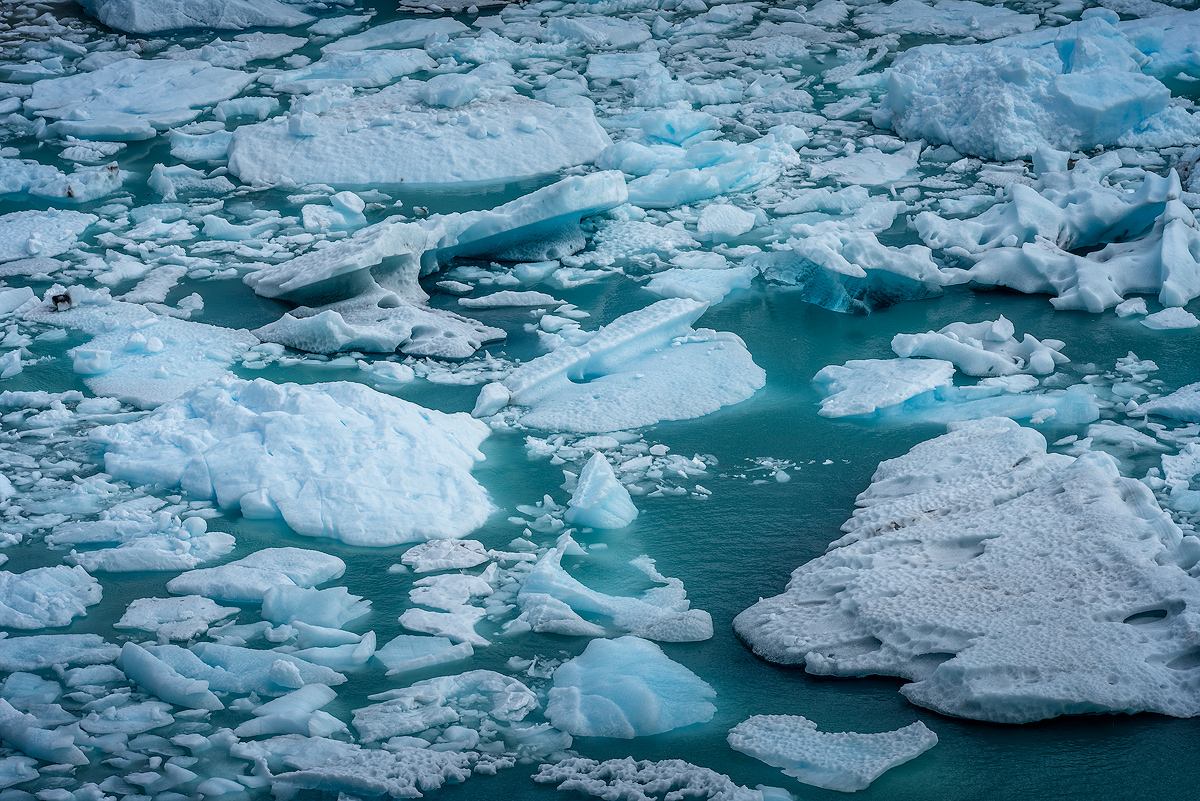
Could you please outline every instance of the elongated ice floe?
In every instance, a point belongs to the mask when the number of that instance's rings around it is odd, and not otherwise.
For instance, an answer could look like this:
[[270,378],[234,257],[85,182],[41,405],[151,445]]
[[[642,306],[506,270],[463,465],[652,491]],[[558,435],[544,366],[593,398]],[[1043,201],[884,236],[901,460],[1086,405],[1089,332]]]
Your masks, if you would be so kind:
[[131,33],[155,33],[186,29],[239,30],[255,27],[291,27],[311,22],[314,18],[293,5],[278,0],[149,0],[80,0],[80,4],[92,15],[111,28]]
[[604,799],[617,798],[649,799],[660,801],[689,797],[719,801],[763,801],[787,797],[786,791],[761,786],[755,789],[736,784],[726,775],[677,759],[672,759],[655,762],[647,760],[637,761],[630,757],[601,761],[571,756],[554,764],[542,764],[533,778],[535,782],[556,784],[561,791],[572,791]]
[[693,419],[746,399],[765,384],[765,373],[753,362],[741,339],[732,334],[692,328],[692,323],[708,308],[708,304],[688,299],[667,299],[621,317],[599,330],[585,345],[559,348],[521,366],[502,382],[503,393],[485,387],[474,413],[482,417],[503,409],[505,393],[510,404],[526,408],[520,419],[524,426],[585,433],[611,431],[650,425],[663,420]]
[[484,186],[509,183],[555,173],[564,168],[592,162],[611,141],[588,108],[559,108],[518,95],[498,95],[473,101],[450,113],[437,107],[423,106],[419,96],[421,82],[407,81],[316,114],[305,111],[236,129],[229,150],[229,170],[244,182],[289,185],[324,183],[336,186],[375,186],[400,183],[412,188]]
[[160,131],[193,121],[206,107],[236,96],[253,78],[249,73],[212,66],[202,61],[149,60],[131,59],[117,62],[93,71],[36,82],[32,97],[25,101],[25,110],[54,121],[47,128],[53,132],[85,139],[140,140],[152,138]]
[[289,547],[263,549],[244,558],[218,567],[198,569],[186,572],[168,582],[167,591],[178,594],[195,594],[218,600],[251,603],[261,602],[268,591],[275,586],[310,587],[341,576],[345,570],[345,563],[339,558],[316,551]]
[[735,618],[735,629],[760,656],[827,675],[893,674],[911,680],[900,691],[914,703],[951,715],[998,722],[1023,723],[1064,714],[1153,711],[1186,718],[1200,713],[1200,699],[1189,679],[1197,657],[1191,636],[1200,602],[1194,574],[1200,542],[1180,531],[1142,483],[1121,477],[1111,456],[1093,451],[1077,458],[1047,453],[1044,437],[1007,419],[992,419],[951,425],[949,433],[914,447],[908,454],[880,464],[871,486],[858,498],[858,510],[826,554],[797,569],[784,594],[761,601]]
[[549,692],[546,714],[555,727],[574,736],[609,737],[627,739],[660,733],[712,719],[717,709],[709,700],[715,696],[715,691],[687,668],[669,659],[657,645],[637,637],[627,636],[615,640],[593,639],[582,654],[555,670],[553,686]]
[[138,422],[98,429],[92,436],[106,447],[106,471],[136,483],[179,487],[195,498],[214,498],[224,508],[239,509],[244,516],[259,519],[280,518],[295,531],[308,536],[338,539],[349,544],[382,546],[465,535],[481,525],[494,508],[485,491],[469,472],[483,457],[478,448],[489,428],[464,414],[446,415],[347,381],[306,386],[223,378],[159,409]]
[[815,723],[801,716],[777,715],[756,715],[739,724],[729,732],[728,741],[731,747],[781,769],[803,783],[844,792],[853,792],[864,789],[887,770],[913,759],[936,745],[938,737],[920,721],[894,731],[877,733],[839,732],[820,732]]

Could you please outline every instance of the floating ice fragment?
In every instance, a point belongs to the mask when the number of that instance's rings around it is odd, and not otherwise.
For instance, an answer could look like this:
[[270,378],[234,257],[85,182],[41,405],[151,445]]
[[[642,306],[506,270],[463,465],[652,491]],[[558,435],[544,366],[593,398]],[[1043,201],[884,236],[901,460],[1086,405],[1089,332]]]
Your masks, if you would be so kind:
[[592,456],[579,475],[577,487],[573,493],[564,516],[565,522],[579,526],[604,529],[623,528],[631,524],[638,514],[627,489],[617,480],[611,465],[602,453],[597,452]]
[[114,628],[138,630],[153,633],[161,640],[193,640],[205,634],[211,624],[235,614],[238,610],[232,607],[222,607],[209,599],[196,594],[177,598],[137,598],[129,605],[119,621],[113,624]]
[[186,29],[233,30],[262,27],[290,27],[311,22],[314,18],[293,5],[275,0],[146,0],[81,0],[80,4],[92,15],[111,28],[131,33],[154,33]]
[[188,571],[168,582],[167,591],[178,594],[195,594],[218,600],[251,603],[260,603],[269,589],[276,586],[310,587],[341,576],[345,570],[345,563],[336,557],[316,551],[286,547],[262,549],[244,558],[218,567]]
[[821,401],[820,415],[827,417],[836,417],[871,414],[881,408],[893,406],[940,386],[950,385],[956,369],[952,362],[936,359],[900,359],[891,360],[852,360],[841,366],[833,365],[824,368],[814,377],[814,381],[825,386],[829,395]]

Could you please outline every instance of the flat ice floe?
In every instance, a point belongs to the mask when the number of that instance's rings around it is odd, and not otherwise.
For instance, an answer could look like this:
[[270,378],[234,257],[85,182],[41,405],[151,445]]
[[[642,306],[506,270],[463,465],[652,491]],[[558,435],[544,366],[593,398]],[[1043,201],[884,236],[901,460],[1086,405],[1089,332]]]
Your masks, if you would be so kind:
[[16,574],[0,570],[0,625],[16,629],[37,629],[67,625],[76,617],[86,615],[87,607],[99,603],[102,597],[101,585],[81,567],[56,566],[39,568]]
[[279,586],[311,587],[339,577],[345,572],[346,565],[341,559],[317,551],[288,547],[263,549],[244,558],[217,567],[197,569],[183,573],[167,583],[167,590],[173,593],[186,595],[193,594],[221,601],[248,603],[260,603],[271,588]]
[[105,462],[108,473],[142,484],[179,487],[195,498],[214,498],[224,508],[239,509],[244,516],[259,519],[280,518],[297,533],[360,545],[381,546],[466,535],[482,524],[493,508],[485,491],[469,473],[475,462],[484,459],[477,446],[487,437],[488,428],[464,414],[446,415],[350,382],[306,386],[224,378],[160,408],[141,421],[104,428],[94,436],[106,446]]
[[739,724],[729,732],[728,741],[731,747],[781,769],[803,783],[844,792],[863,790],[887,770],[913,759],[937,744],[937,736],[919,721],[897,730],[884,733],[820,732],[815,723],[801,716],[775,715],[757,715]]
[[25,101],[25,110],[54,121],[47,128],[54,133],[86,139],[139,140],[152,138],[160,131],[192,121],[207,107],[237,95],[254,78],[248,73],[216,67],[202,61],[149,60],[129,59],[111,64],[91,72],[37,82],[31,97]]
[[549,693],[546,714],[555,727],[572,735],[629,739],[663,732],[712,719],[717,708],[708,700],[716,695],[710,686],[685,667],[669,659],[657,645],[637,637],[627,636],[615,640],[593,639],[582,654],[559,667],[554,674],[554,684]]
[[735,335],[690,327],[709,305],[689,299],[667,299],[614,320],[580,346],[564,346],[522,365],[493,390],[485,387],[473,414],[484,417],[500,411],[506,403],[525,408],[519,419],[523,425],[533,428],[584,433],[613,431],[649,425],[665,420],[692,419],[748,398],[765,383],[765,373],[753,361],[743,342]]
[[761,601],[735,618],[735,629],[759,655],[784,664],[804,664],[811,673],[848,676],[877,673],[910,679],[901,691],[911,702],[951,715],[998,722],[1023,723],[1064,714],[1153,711],[1185,718],[1200,713],[1200,701],[1190,679],[1196,651],[1190,636],[1200,602],[1194,577],[1196,544],[1175,525],[1142,483],[1121,477],[1111,456],[1095,451],[1076,458],[1048,452],[1041,434],[1001,418],[952,425],[949,433],[914,447],[908,454],[881,464],[870,487],[858,498],[859,509],[826,554],[797,569],[784,594]]
[[764,801],[789,797],[786,791],[761,786],[755,789],[735,784],[729,777],[679,759],[664,760],[658,762],[629,758],[600,761],[572,756],[555,764],[542,764],[533,778],[536,782],[557,784],[561,791],[572,791],[604,799],[617,798],[668,800],[687,798],[710,799],[714,801]]
[[458,187],[509,183],[555,173],[564,168],[592,162],[611,141],[588,108],[558,108],[523,96],[499,94],[449,110],[421,103],[419,93],[422,82],[404,81],[373,95],[358,98],[316,114],[305,112],[236,129],[229,150],[229,170],[244,182],[295,186],[319,182],[336,186],[374,186],[403,183],[410,188]]
[[255,27],[290,27],[311,22],[314,18],[293,5],[275,0],[202,0],[195,2],[188,0],[81,0],[80,4],[92,15],[108,26],[121,31],[144,34],[187,29],[238,30]]

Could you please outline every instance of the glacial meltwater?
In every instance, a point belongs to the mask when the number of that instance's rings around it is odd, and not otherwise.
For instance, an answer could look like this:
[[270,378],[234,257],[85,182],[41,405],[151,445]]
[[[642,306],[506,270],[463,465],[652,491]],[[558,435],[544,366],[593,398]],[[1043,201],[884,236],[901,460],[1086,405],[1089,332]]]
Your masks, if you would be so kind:
[[1190,0],[929,0],[528,0],[5,0],[0,18],[0,801],[179,801],[598,798],[626,801],[830,799],[1181,799],[1195,795],[1200,687],[1200,332],[1200,12]]

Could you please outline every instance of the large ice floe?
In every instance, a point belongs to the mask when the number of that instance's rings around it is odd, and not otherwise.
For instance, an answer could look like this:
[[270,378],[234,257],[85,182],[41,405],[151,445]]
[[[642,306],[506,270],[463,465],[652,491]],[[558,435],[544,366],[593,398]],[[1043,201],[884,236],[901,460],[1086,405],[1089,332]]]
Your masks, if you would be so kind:
[[349,544],[381,546],[463,535],[480,526],[493,509],[486,493],[470,473],[489,429],[465,414],[446,415],[350,382],[304,386],[228,377],[207,385],[137,421],[98,430],[95,436],[105,447],[106,471],[136,483],[180,488],[195,498],[214,498],[224,508],[238,509],[246,517],[260,519],[279,517],[297,533],[340,540]]
[[1171,92],[1155,76],[1177,71],[1197,71],[1197,65],[1180,49],[1164,45],[1164,41],[1194,39],[1200,20],[1194,12],[1159,19],[1164,26],[1155,32],[1143,25],[1122,25],[1113,11],[1090,9],[1083,20],[1061,28],[1049,28],[983,44],[961,45],[928,45],[907,50],[895,59],[887,74],[887,96],[874,118],[881,127],[893,127],[902,137],[950,144],[959,152],[999,161],[1029,156],[1042,147],[1069,151],[1153,141],[1154,146],[1181,145],[1200,139],[1200,123],[1185,109],[1171,103]]
[[509,404],[525,408],[519,419],[527,427],[574,432],[604,432],[649,425],[662,421],[695,418],[746,399],[765,384],[765,373],[753,361],[742,340],[735,335],[690,327],[709,308],[706,303],[688,299],[667,299],[620,317],[596,332],[584,345],[560,347],[517,368],[501,383],[484,386],[473,414],[487,417]]
[[938,737],[922,723],[917,722],[896,731],[866,734],[855,732],[820,732],[814,722],[800,716],[776,715],[758,715],[740,723],[729,732],[728,741],[731,747],[779,768],[804,783],[833,790],[852,792],[863,789],[889,769],[912,759],[936,745]]
[[855,513],[826,554],[797,569],[784,594],[761,601],[735,618],[735,630],[763,657],[825,675],[891,674],[911,680],[900,690],[910,701],[948,715],[1015,724],[1065,714],[1150,711],[1185,717],[1200,714],[1200,701],[1189,678],[1196,658],[1191,634],[1200,600],[1194,575],[1200,543],[1179,529],[1140,482],[1119,476],[1113,457],[1097,452],[1075,457],[1047,453],[1043,436],[1003,418],[952,425],[949,433],[914,447],[908,454],[881,464]]

